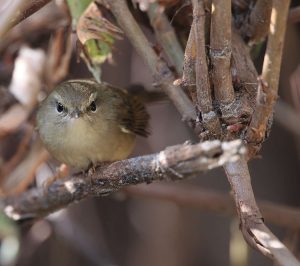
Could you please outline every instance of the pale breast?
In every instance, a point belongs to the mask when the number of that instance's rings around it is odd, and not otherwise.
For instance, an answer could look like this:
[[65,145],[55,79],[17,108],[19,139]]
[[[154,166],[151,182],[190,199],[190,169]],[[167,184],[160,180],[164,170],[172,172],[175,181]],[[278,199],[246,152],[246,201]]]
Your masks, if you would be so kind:
[[102,127],[100,131],[99,130],[95,131],[87,122],[81,119],[75,119],[69,123],[67,127],[60,128],[60,136],[57,144],[51,152],[58,160],[62,162],[80,169],[85,169],[91,164],[96,164],[100,162],[104,162],[125,159],[131,153],[134,146],[135,138],[134,134],[122,132],[120,128],[112,126],[106,125],[106,128]]

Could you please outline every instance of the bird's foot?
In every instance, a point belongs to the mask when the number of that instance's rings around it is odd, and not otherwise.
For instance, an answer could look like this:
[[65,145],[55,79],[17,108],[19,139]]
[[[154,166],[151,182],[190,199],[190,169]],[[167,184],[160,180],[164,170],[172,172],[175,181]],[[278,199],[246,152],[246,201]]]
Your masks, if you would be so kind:
[[65,164],[61,164],[59,168],[58,166],[56,173],[51,177],[45,180],[42,185],[44,191],[47,191],[48,187],[54,183],[56,181],[60,179],[62,179],[69,175],[69,167]]

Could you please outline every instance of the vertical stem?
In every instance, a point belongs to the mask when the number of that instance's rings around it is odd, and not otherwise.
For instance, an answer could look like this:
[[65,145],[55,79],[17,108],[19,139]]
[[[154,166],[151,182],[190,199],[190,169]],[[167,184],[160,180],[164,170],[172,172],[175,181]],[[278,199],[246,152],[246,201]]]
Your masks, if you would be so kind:
[[212,96],[208,73],[208,69],[206,57],[205,42],[205,18],[204,5],[202,0],[193,0],[193,25],[191,30],[193,30],[194,36],[196,48],[195,66],[196,82],[196,89],[197,103],[199,110],[201,113],[204,126],[209,132],[210,137],[217,137],[220,133],[220,124],[217,116],[213,109],[212,102]]
[[211,90],[209,82],[208,74],[208,70],[206,58],[205,43],[205,32],[204,28],[205,22],[205,14],[204,10],[203,1],[194,0],[193,3],[194,7],[193,8],[194,27],[191,28],[195,31],[194,32],[196,47],[196,58],[195,65],[196,79],[197,101],[199,105],[199,108],[202,113],[207,113],[213,110],[212,105]]
[[196,83],[195,78],[196,75],[195,70],[195,65],[196,49],[195,45],[194,26],[194,21],[191,26],[190,31],[185,50],[184,57],[183,72],[182,81],[183,85],[187,87],[190,96],[194,104],[195,106],[197,102],[197,98],[195,86]]
[[147,11],[147,13],[150,19],[150,22],[155,32],[155,34],[158,40],[163,47],[164,51],[167,55],[168,59],[174,66],[178,74],[181,75],[183,66],[183,51],[177,38],[176,34],[174,30],[170,24],[168,19],[165,14],[163,9],[158,3],[154,2],[155,3],[151,3]]
[[234,90],[232,84],[232,80],[230,68],[231,56],[232,51],[231,44],[231,0],[212,0],[211,19],[210,56],[213,68],[213,73],[212,78],[214,86],[214,91],[216,99],[220,102],[221,105],[227,105],[232,103],[235,99]]
[[194,108],[190,100],[180,87],[175,86],[173,83],[175,78],[165,62],[160,59],[150,45],[146,37],[137,23],[133,17],[129,9],[125,0],[111,1],[106,0],[105,3],[109,6],[117,21],[120,26],[123,30],[137,52],[143,59],[149,68],[154,79],[164,90],[167,94],[183,117],[183,120],[191,121],[196,119],[196,116]]
[[266,52],[265,54],[262,73],[262,79],[267,82],[269,86],[273,91],[277,93],[278,89],[279,82],[280,70],[282,58],[282,54],[284,42],[288,13],[290,2],[290,0],[284,0],[286,1],[278,0],[273,0],[273,6],[271,16],[270,30],[269,35]]
[[272,4],[273,0],[257,0],[255,5],[250,15],[250,24],[246,33],[246,34],[249,38],[250,36],[251,42],[256,43],[260,42],[267,36],[269,29],[270,19],[272,8]]
[[248,146],[249,150],[249,156],[251,157],[256,154],[265,138],[268,122],[272,115],[274,106],[278,92],[278,88],[280,75],[280,71],[282,56],[288,13],[290,1],[274,0],[271,16],[271,20],[267,47],[264,59],[262,74],[262,78],[258,87],[256,108],[252,116],[252,119],[247,132],[246,139],[249,144]]

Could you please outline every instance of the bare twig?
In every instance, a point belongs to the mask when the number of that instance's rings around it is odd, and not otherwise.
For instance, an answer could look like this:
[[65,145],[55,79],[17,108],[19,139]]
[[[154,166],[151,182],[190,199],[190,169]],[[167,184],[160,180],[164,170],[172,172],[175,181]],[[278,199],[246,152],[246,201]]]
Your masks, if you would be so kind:
[[11,1],[11,2],[5,10],[1,13],[0,20],[0,38],[12,27],[38,10],[51,1],[49,0],[32,1],[26,0],[14,0],[16,1]]
[[269,257],[280,265],[295,265],[299,266],[300,264],[290,251],[280,242],[264,224],[262,216],[256,204],[252,189],[249,171],[246,161],[243,159],[235,162],[229,163],[224,166],[227,176],[232,188],[237,209],[241,224],[241,230],[245,239],[249,245],[260,251],[264,255]]
[[182,74],[183,62],[183,51],[174,30],[170,24],[167,17],[164,12],[164,8],[162,8],[158,3],[154,2],[148,6],[147,13],[150,19],[151,24],[155,32],[157,39],[160,43],[164,49],[169,61],[173,64],[179,76]]
[[[14,21],[16,17],[16,14],[20,15],[24,10],[28,3],[32,1],[27,0],[23,1],[24,0],[15,0],[17,1],[12,1],[8,6],[6,9],[1,12],[0,23],[0,38],[2,38],[4,34],[8,31],[10,27],[12,27]],[[13,20],[11,19],[14,18]]]
[[212,102],[212,95],[210,86],[209,81],[205,47],[205,17],[204,6],[203,1],[193,0],[193,25],[194,35],[196,50],[195,72],[196,76],[196,84],[197,106],[201,113],[204,127],[208,130],[212,138],[218,137],[220,134],[220,125],[218,117],[213,109]]
[[181,114],[184,120],[195,120],[196,116],[194,108],[191,102],[185,93],[178,87],[173,84],[175,78],[165,62],[157,56],[155,52],[151,47],[148,41],[137,23],[134,19],[128,8],[127,4],[125,0],[113,1],[109,1],[105,0],[106,3],[110,8],[115,17],[134,47],[145,62],[149,68],[154,79],[164,90],[169,97],[177,108]]
[[42,216],[69,204],[90,196],[102,196],[117,190],[125,186],[142,183],[149,183],[155,180],[180,179],[198,175],[200,172],[220,166],[229,161],[235,160],[243,156],[245,150],[242,145],[240,140],[231,142],[223,143],[219,141],[206,142],[194,145],[187,144],[170,147],[159,153],[115,162],[108,165],[101,166],[95,170],[93,174],[88,177],[84,174],[79,174],[68,179],[64,180],[59,180],[51,184],[47,189],[43,188],[30,190],[18,196],[5,199],[6,206],[3,207],[8,215],[14,219]]
[[268,122],[272,114],[278,90],[281,62],[286,26],[289,5],[290,1],[286,1],[274,0],[272,13],[271,17],[270,32],[268,40],[267,48],[264,60],[262,74],[262,80],[260,83],[259,91],[257,95],[257,105],[247,132],[246,140],[251,144],[249,156],[251,157],[256,154],[259,149],[261,144],[265,138],[266,131],[268,124]]
[[249,6],[249,1],[245,0],[232,0],[232,4],[242,10],[246,10]]
[[222,110],[222,105],[229,105],[233,103],[235,99],[234,90],[232,84],[232,79],[230,69],[231,55],[232,51],[231,42],[231,0],[212,0],[211,30],[211,34],[210,41],[211,39],[210,50],[210,56],[213,68],[213,73],[212,78],[214,86],[214,90],[215,96],[221,105],[221,112]]
[[45,149],[40,141],[36,141],[27,154],[23,161],[17,165],[9,175],[1,183],[1,193],[8,195],[17,194],[27,189],[34,179],[36,170],[39,166],[49,158],[49,153]]
[[286,26],[288,13],[290,2],[289,0],[285,1],[273,0],[273,7],[271,17],[270,32],[268,38],[267,48],[264,59],[262,74],[262,79],[267,82],[270,88],[277,94],[279,81],[279,77],[282,58],[282,54],[285,36]]
[[18,44],[24,43],[24,39],[29,38],[33,35],[41,32],[44,34],[48,32],[52,31],[62,26],[65,26],[68,22],[62,9],[59,8],[53,3],[49,5],[45,9],[41,10],[21,23],[15,26],[15,27],[5,34],[5,38],[0,38],[0,53],[2,52],[13,44],[14,46]]
[[[231,196],[225,193],[215,191],[189,185],[161,184],[153,184],[150,186],[145,185],[126,187],[126,191],[131,195],[139,197],[143,197],[171,201],[182,206],[196,208],[205,211],[228,215],[236,215],[236,209],[234,205],[234,202]],[[292,229],[300,229],[300,209],[273,203],[268,201],[258,200],[258,204],[266,222]]]
[[9,108],[6,112],[1,115],[0,120],[0,139],[5,136],[11,133],[16,131],[19,126],[27,119],[30,113],[30,111],[20,104],[17,103],[9,107]]
[[3,180],[8,174],[12,172],[14,168],[18,165],[26,153],[28,149],[29,144],[31,140],[32,135],[34,130],[32,126],[27,125],[24,130],[24,136],[19,145],[18,148],[13,156],[9,161],[5,163],[0,171],[0,181],[4,181]]
[[184,58],[183,71],[182,81],[181,81],[183,86],[187,87],[188,92],[194,104],[196,105],[197,101],[197,99],[195,87],[196,82],[195,77],[196,76],[195,71],[195,59],[196,55],[195,38],[194,21],[191,26],[190,31],[185,50],[184,54]]
[[260,42],[268,35],[269,31],[269,27],[272,8],[272,4],[273,0],[257,0],[254,7],[251,12],[249,18],[249,22],[242,25],[241,32],[244,38],[251,43],[256,43]]
[[289,12],[288,19],[289,22],[292,23],[296,23],[300,22],[300,6],[296,6],[298,7],[291,8]]
[[273,111],[273,107],[275,103],[277,96],[272,89],[268,87],[268,85],[263,80],[259,79],[259,84],[258,88],[256,104],[256,108],[252,116],[252,119],[247,131],[246,140],[249,145],[249,158],[255,156],[260,149],[266,133],[269,119]]

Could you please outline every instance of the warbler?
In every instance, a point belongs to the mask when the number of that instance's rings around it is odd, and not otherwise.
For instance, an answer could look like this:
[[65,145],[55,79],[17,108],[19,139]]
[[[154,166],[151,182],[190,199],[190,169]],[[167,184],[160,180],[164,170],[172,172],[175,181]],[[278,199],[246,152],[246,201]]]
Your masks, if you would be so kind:
[[147,138],[148,134],[149,115],[146,110],[144,104],[136,97],[130,94],[125,90],[112,86],[106,83],[97,83],[96,81],[87,79],[80,79],[76,80],[70,80],[62,83],[55,88],[41,104],[37,113],[37,126],[40,137],[46,148],[52,156],[61,162],[79,169],[86,169],[90,166],[103,162],[108,162],[125,159],[129,156],[133,149],[135,144],[136,134]]

